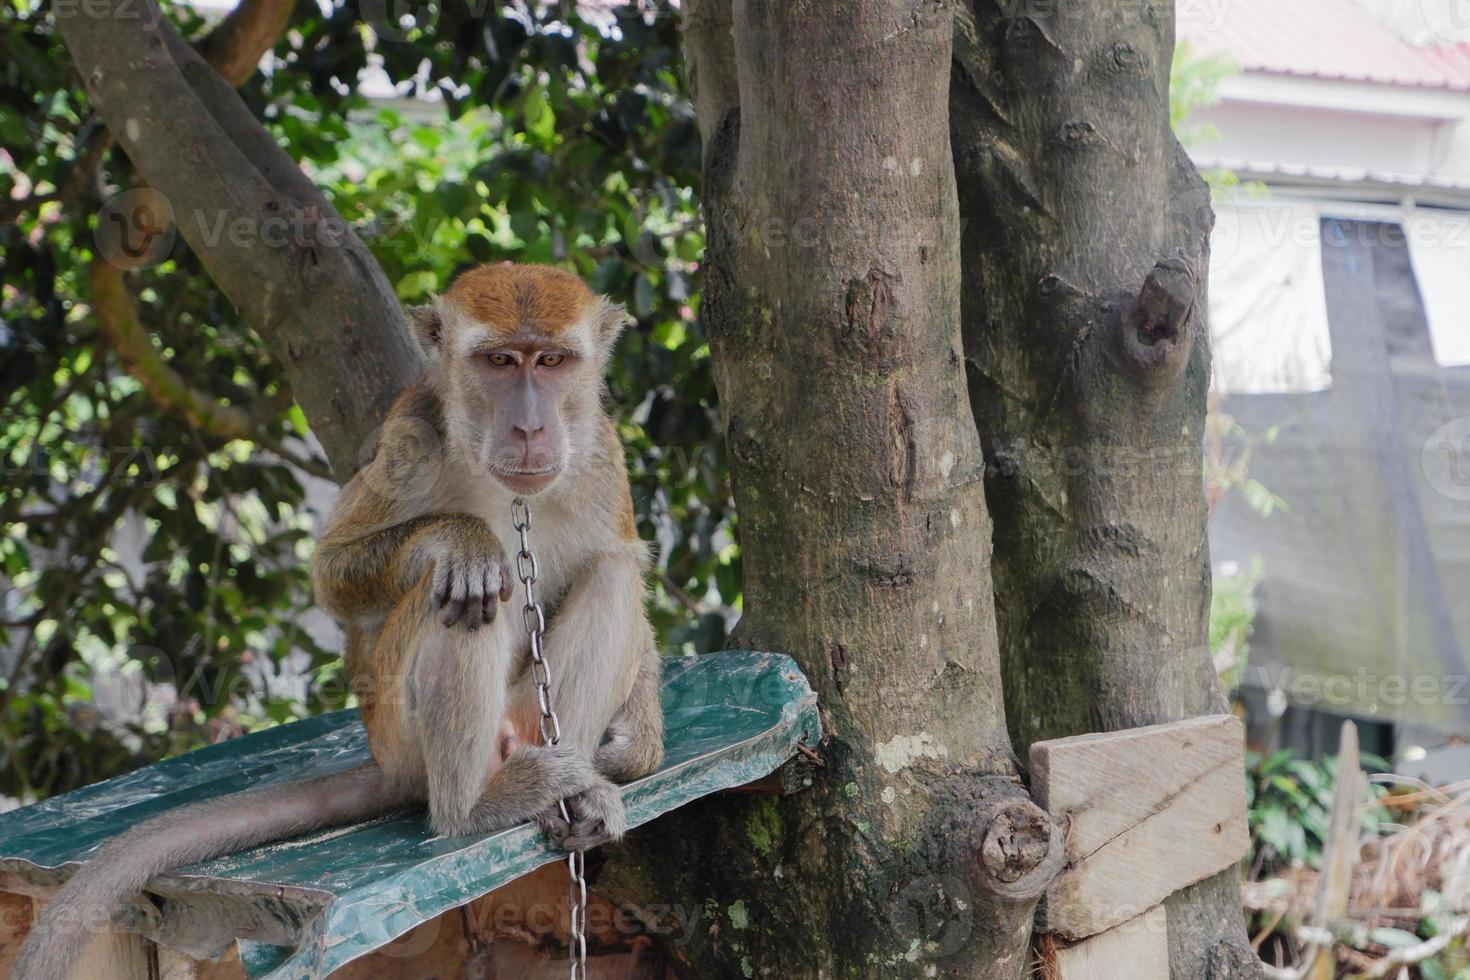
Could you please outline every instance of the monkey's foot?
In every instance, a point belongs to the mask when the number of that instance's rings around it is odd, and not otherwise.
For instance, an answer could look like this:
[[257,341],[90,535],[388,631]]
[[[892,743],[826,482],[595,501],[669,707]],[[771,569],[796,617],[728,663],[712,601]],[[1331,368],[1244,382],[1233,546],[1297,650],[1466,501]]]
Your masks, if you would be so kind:
[[559,805],[554,804],[538,814],[537,823],[554,843],[567,850],[586,850],[621,838],[626,830],[626,815],[618,788],[609,782],[605,782],[567,799],[567,809],[571,816],[571,822],[563,819]]

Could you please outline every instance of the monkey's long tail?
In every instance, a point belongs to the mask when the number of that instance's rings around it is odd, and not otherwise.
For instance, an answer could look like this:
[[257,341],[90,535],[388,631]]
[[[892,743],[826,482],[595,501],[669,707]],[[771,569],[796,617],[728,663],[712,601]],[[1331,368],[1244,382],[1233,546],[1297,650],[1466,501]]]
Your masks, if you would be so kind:
[[369,763],[346,771],[301,782],[239,792],[151,818],[110,841],[65,883],[53,900],[48,903],[20,950],[12,980],[66,980],[93,934],[106,930],[116,909],[128,897],[142,891],[149,880],[161,872],[324,827],[365,819],[406,803],[390,791],[377,764]]

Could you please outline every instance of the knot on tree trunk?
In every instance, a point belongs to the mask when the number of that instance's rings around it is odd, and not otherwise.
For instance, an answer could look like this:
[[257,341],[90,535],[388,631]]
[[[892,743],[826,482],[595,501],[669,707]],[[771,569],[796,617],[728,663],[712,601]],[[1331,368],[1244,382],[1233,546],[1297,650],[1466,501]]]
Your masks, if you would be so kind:
[[1047,815],[1032,803],[1014,799],[996,813],[981,842],[980,849],[981,858],[986,874],[997,881],[1013,885],[1040,866],[1047,856],[1053,827]]
[[1166,384],[1181,375],[1189,356],[1195,298],[1198,292],[1197,278],[1191,265],[1181,256],[1159,261],[1148,274],[1134,302],[1121,319],[1121,342],[1125,363],[1133,375],[1148,384]]
[[1011,902],[1031,902],[1037,900],[1062,868],[1065,858],[1061,832],[1050,816],[1029,798],[1018,784],[1012,784],[1013,791],[977,801],[956,799],[946,830],[952,835],[948,850],[952,867],[979,890],[995,898]]

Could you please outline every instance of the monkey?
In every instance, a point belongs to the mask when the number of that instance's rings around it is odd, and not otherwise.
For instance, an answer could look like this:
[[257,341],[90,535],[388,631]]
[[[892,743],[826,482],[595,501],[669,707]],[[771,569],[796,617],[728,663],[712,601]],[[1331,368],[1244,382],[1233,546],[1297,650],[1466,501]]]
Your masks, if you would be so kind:
[[[426,803],[432,831],[454,837],[490,833],[532,820],[567,850],[589,848],[621,837],[627,822],[617,784],[647,775],[663,761],[663,725],[657,648],[645,608],[646,549],[638,536],[621,441],[603,405],[605,369],[628,314],[570,273],[549,266],[500,264],[466,270],[439,296],[407,313],[425,354],[426,370],[393,402],[370,461],[342,488],[315,548],[310,571],[316,602],[343,623],[345,668],[360,705],[371,761],[341,773],[233,794],[147,820],[106,843],[48,902],[15,963],[17,980],[65,980],[89,938],[86,923],[106,924],[117,906],[162,871],[309,831]],[[542,624],[559,740],[547,739],[531,659],[529,626]],[[533,510],[532,558],[522,557],[511,505],[519,497]],[[523,571],[533,575],[544,618],[524,609]]]

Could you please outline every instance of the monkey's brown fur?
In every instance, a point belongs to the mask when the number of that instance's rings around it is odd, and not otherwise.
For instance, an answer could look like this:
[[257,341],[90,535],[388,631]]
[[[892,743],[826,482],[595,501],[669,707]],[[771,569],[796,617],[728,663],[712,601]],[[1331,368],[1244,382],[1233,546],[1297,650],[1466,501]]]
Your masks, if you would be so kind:
[[[345,624],[347,669],[360,699],[374,763],[336,776],[228,797],[148,821],[111,842],[63,887],[23,946],[15,976],[21,980],[64,980],[89,937],[83,923],[100,920],[162,870],[329,824],[350,821],[415,800],[427,801],[432,828],[444,835],[484,834],[533,818],[566,847],[587,847],[620,836],[626,825],[620,796],[613,783],[646,775],[663,760],[658,657],[644,609],[645,550],[637,537],[622,447],[601,404],[601,376],[626,314],[567,273],[546,267],[498,265],[467,271],[432,307],[411,312],[430,362],[424,376],[400,396],[385,421],[373,459],[342,491],[311,564],[317,600]],[[529,496],[539,598],[546,610],[545,654],[551,665],[551,702],[560,720],[561,744],[544,745],[522,611],[525,592],[516,575],[511,500]],[[563,821],[554,804],[568,798],[573,820]]]

